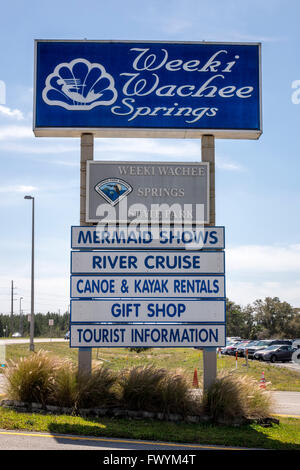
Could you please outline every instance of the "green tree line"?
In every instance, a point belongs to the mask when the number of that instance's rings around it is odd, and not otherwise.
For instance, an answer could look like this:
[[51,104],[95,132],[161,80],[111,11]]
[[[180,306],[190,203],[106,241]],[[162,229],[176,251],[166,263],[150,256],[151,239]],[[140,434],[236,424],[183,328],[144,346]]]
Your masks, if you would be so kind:
[[[65,333],[69,330],[69,322],[70,316],[68,312],[61,314],[48,312],[47,314],[38,313],[34,315],[34,337],[63,337]],[[8,315],[0,314],[0,337],[7,337],[12,336],[13,333],[18,332],[22,332],[23,328],[23,336],[29,336],[30,330],[30,323],[27,315],[12,315],[14,316]],[[53,326],[49,326],[49,319],[53,320]]]
[[[247,339],[286,338],[300,338],[300,309],[293,308],[289,303],[280,301],[277,297],[267,297],[263,300],[259,299],[244,307],[226,298],[226,316],[227,336],[237,336]],[[65,333],[69,330],[69,313],[60,314],[47,312],[47,314],[35,313],[35,337],[42,337],[50,336],[54,337],[63,337]],[[20,317],[20,315],[8,315],[0,314],[0,337],[10,337],[13,333],[22,331],[22,322],[23,322],[23,336],[29,336],[30,326],[27,315]],[[53,326],[49,326],[49,319],[53,320]]]

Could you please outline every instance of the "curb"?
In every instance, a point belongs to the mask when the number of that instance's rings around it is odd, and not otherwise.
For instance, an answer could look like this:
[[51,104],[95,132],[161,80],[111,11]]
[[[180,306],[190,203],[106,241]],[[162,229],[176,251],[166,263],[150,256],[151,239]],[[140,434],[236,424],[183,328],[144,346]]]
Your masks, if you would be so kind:
[[[131,419],[145,419],[171,422],[195,424],[206,423],[210,423],[213,421],[211,417],[207,415],[183,415],[171,413],[130,410],[115,407],[107,408],[102,407],[98,408],[81,409],[75,410],[73,408],[63,407],[52,405],[43,405],[39,403],[27,403],[14,400],[2,400],[0,403],[0,407],[7,409],[11,409],[17,412],[28,412],[41,414],[60,415],[65,415],[96,418],[109,417]],[[273,424],[279,424],[279,420],[274,417],[270,417],[263,419],[254,419],[256,418],[241,419],[228,423],[227,421],[222,419],[215,421],[215,424],[238,426],[246,424],[257,423],[263,426],[270,426]]]

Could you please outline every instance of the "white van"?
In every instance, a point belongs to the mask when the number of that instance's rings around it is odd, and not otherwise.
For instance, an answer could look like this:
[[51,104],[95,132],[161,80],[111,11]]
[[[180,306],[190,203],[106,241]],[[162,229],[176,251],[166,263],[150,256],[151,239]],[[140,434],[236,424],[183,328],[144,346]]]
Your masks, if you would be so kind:
[[299,349],[300,347],[300,339],[295,339],[294,341],[293,339],[292,348],[296,348]]

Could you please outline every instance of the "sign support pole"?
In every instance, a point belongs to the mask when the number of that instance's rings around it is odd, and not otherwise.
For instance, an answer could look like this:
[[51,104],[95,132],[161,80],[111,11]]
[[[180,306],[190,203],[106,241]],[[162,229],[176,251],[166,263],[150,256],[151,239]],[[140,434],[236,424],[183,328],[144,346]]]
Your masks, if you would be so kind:
[[[209,162],[209,216],[210,225],[214,226],[216,222],[215,211],[215,137],[212,135],[203,135],[201,141],[201,160],[204,162]],[[203,391],[205,392],[216,379],[217,375],[217,361],[216,348],[203,348]]]
[[[94,137],[92,133],[81,134],[80,161],[80,225],[90,225],[86,223],[86,172],[87,160],[93,160],[94,156]],[[79,348],[78,353],[78,374],[86,374],[90,375],[92,366],[92,348]]]

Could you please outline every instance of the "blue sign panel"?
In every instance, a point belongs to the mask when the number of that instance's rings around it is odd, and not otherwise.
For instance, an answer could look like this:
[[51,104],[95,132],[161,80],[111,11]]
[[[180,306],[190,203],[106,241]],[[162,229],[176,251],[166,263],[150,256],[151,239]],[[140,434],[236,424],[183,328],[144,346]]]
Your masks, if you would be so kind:
[[261,133],[260,44],[210,43],[123,42],[105,41],[36,41],[36,57],[34,131],[36,136],[79,136],[83,130],[92,129],[96,136],[175,137],[196,137],[209,131],[218,137],[258,138]]

